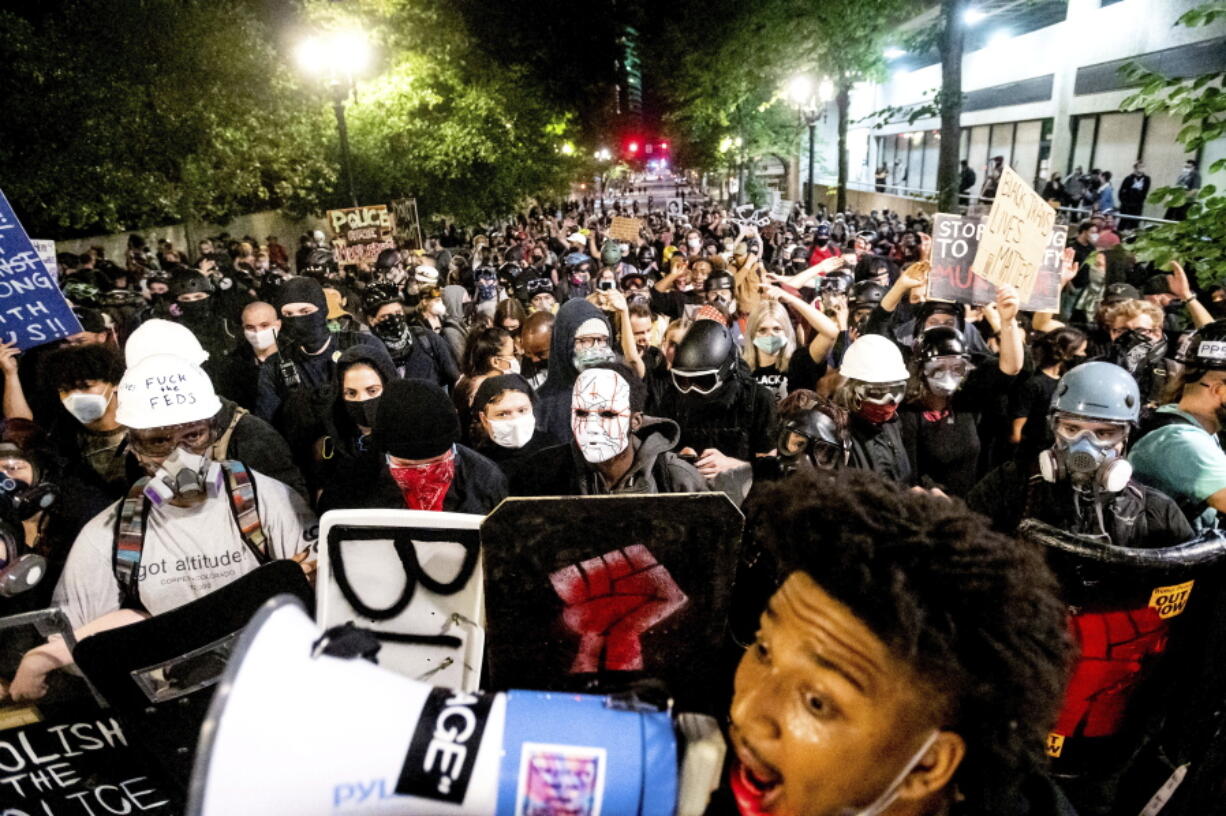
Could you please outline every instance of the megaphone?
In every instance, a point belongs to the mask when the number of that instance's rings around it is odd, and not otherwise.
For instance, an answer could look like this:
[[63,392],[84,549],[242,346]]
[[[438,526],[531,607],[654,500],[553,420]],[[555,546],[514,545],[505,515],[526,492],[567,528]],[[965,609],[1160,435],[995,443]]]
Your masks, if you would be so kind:
[[[669,711],[621,705],[613,697],[521,691],[491,694],[435,687],[358,659],[344,659],[318,653],[319,633],[299,602],[284,596],[268,602],[252,620],[237,644],[201,732],[187,811],[192,816],[287,813],[303,816],[386,814],[445,816],[498,816],[531,813],[572,813],[647,816],[702,813],[723,764],[724,743],[712,719],[675,730]],[[679,764],[678,732],[687,748]]]

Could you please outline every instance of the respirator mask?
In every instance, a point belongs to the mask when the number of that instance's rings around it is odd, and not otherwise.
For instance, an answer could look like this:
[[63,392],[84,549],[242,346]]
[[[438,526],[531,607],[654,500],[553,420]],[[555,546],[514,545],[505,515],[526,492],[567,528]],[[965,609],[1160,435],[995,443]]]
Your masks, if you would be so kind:
[[0,481],[0,538],[4,547],[0,552],[0,597],[12,597],[35,587],[46,573],[46,560],[40,555],[21,552],[25,545],[25,532],[20,523],[51,506],[59,495],[54,486],[42,483],[32,486],[5,476]]
[[224,477],[220,464],[212,459],[208,453],[196,454],[180,446],[175,448],[159,467],[144,488],[144,494],[154,505],[159,506],[176,499],[192,504],[200,503],[207,498],[213,498],[223,493]]
[[1073,487],[1073,497],[1077,516],[1088,528],[1079,532],[1107,536],[1103,508],[1104,501],[1125,489],[1132,476],[1132,466],[1121,454],[1128,435],[1128,426],[1123,423],[1104,423],[1100,428],[1079,428],[1065,424],[1058,415],[1052,417],[1051,428],[1055,442],[1051,448],[1042,452],[1039,457],[1040,472],[1045,481],[1052,483],[1067,482]]

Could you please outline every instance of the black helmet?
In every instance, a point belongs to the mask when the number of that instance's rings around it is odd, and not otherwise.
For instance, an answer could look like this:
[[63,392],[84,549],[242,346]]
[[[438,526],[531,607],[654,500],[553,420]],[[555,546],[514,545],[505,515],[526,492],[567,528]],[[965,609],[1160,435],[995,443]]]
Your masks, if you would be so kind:
[[675,387],[683,394],[693,391],[702,396],[710,395],[719,389],[736,364],[736,348],[726,328],[715,320],[699,320],[690,328],[677,346],[671,371],[671,376]]
[[936,300],[928,300],[918,306],[914,313],[915,317],[913,337],[918,337],[925,331],[924,324],[928,318],[935,314],[947,314],[955,317],[956,328],[960,331],[964,328],[964,312],[962,303]]
[[636,257],[640,268],[645,268],[656,260],[656,253],[654,248],[650,245],[644,245],[639,247],[636,253]]
[[850,290],[849,303],[850,308],[873,307],[880,303],[887,291],[884,286],[870,281],[862,281],[855,284]]
[[366,288],[363,294],[363,309],[366,314],[373,315],[379,308],[388,303],[403,301],[398,288],[389,284],[372,284]]
[[169,287],[172,298],[177,299],[182,295],[199,292],[210,295],[215,291],[209,277],[194,271],[185,273],[176,274],[172,279]]
[[735,278],[729,273],[722,270],[713,270],[707,277],[704,283],[704,291],[708,292],[723,289],[733,289],[735,285]]
[[[793,460],[807,454],[815,466],[823,468],[837,468],[845,465],[849,459],[851,445],[849,434],[841,432],[835,419],[816,405],[781,418],[776,447],[781,460]],[[790,445],[789,434],[795,434],[804,438],[807,442],[801,449],[795,449]]]
[[517,263],[508,261],[499,266],[497,272],[498,278],[502,281],[510,280],[512,284],[522,271],[522,267]]
[[330,249],[322,248],[316,248],[309,251],[302,269],[302,274],[322,273],[334,270],[336,265],[333,254]]
[[944,326],[937,326],[922,332],[916,340],[915,349],[916,359],[921,362],[937,357],[948,356],[966,356],[967,352],[965,343],[962,333],[955,328]]
[[387,248],[380,252],[374,264],[375,268],[381,270],[387,270],[403,263],[403,260],[400,251],[394,248]]
[[1193,369],[1226,370],[1226,318],[1205,325],[1195,332],[1186,343],[1181,343],[1176,359],[1185,366]]

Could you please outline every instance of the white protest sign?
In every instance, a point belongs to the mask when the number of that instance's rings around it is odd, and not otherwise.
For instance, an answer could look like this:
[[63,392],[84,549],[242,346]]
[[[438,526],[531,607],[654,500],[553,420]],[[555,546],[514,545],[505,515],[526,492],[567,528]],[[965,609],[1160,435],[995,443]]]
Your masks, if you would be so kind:
[[774,221],[786,222],[792,213],[794,206],[794,202],[786,199],[779,199],[773,205],[769,215],[770,219]]
[[1010,285],[1016,288],[1023,303],[1029,299],[1050,240],[1057,212],[1009,167],[1005,165],[972,266],[976,274],[997,285]]
[[59,276],[58,263],[56,257],[56,248],[54,240],[36,239],[31,238],[30,241],[36,253],[43,262],[52,280],[59,281]]

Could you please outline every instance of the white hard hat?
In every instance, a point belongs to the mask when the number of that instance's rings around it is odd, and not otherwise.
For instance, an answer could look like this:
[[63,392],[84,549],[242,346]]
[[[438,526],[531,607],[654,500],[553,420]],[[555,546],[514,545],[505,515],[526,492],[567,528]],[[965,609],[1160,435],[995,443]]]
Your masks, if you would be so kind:
[[209,378],[199,366],[185,359],[169,354],[154,354],[143,359],[138,364],[127,369],[118,387],[116,421],[129,428],[144,429],[173,426],[211,418],[221,410],[221,405]]
[[126,366],[131,369],[150,356],[160,354],[170,354],[190,362],[195,365],[201,365],[210,357],[192,331],[182,324],[162,319],[155,318],[146,321],[130,334],[124,348]]
[[887,383],[909,380],[909,371],[904,363],[900,349],[893,341],[881,335],[869,334],[861,337],[852,343],[845,352],[839,373],[848,378],[870,383]]

